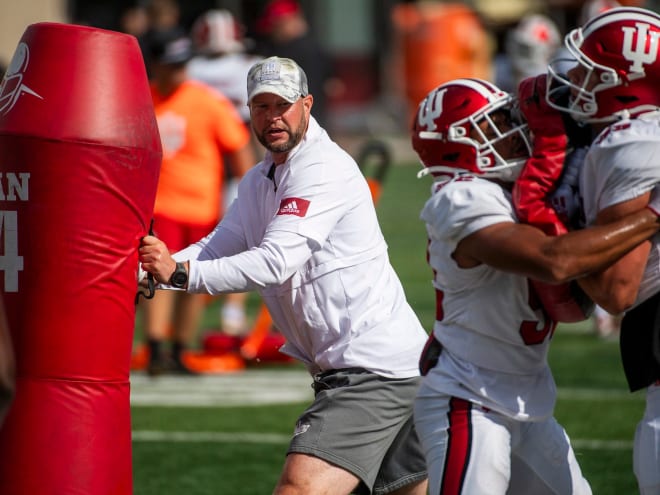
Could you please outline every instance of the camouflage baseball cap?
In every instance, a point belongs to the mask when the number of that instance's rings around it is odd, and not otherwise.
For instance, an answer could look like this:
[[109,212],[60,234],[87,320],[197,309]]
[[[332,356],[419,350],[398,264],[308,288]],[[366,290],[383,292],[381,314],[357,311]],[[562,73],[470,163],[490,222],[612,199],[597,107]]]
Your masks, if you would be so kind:
[[254,96],[263,93],[270,93],[278,95],[291,103],[308,94],[308,87],[306,73],[292,60],[287,58],[271,57],[252,65],[247,77],[247,85],[248,101],[251,101]]

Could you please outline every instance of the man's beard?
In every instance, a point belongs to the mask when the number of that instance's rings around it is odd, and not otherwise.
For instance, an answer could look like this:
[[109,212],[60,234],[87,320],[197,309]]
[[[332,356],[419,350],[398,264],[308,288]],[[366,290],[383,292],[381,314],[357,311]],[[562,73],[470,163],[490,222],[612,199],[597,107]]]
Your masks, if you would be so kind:
[[275,153],[282,153],[287,152],[294,148],[301,140],[306,127],[305,122],[305,116],[302,114],[298,129],[294,132],[284,128],[284,132],[288,134],[289,138],[285,143],[279,144],[274,144],[267,141],[266,138],[267,131],[257,135],[258,141],[268,150]]

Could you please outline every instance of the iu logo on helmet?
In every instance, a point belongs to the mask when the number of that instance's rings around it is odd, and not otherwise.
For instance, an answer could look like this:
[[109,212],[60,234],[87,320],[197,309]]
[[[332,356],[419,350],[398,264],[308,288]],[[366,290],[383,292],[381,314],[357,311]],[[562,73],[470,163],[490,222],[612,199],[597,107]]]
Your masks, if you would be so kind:
[[418,115],[418,121],[419,125],[424,127],[427,131],[435,131],[437,127],[434,120],[441,115],[443,110],[443,99],[447,89],[443,88],[442,90],[434,92],[425,99],[424,104],[420,105]]
[[[629,72],[638,74],[637,77],[642,77],[645,73],[644,68],[644,64],[651,64],[656,61],[658,48],[658,40],[660,36],[660,32],[656,31],[649,32],[650,24],[638,22],[635,27],[627,26],[622,27],[624,35],[622,53],[625,59],[631,61]],[[633,40],[636,31],[636,42],[633,49]],[[648,51],[647,48],[647,40],[648,42]]]

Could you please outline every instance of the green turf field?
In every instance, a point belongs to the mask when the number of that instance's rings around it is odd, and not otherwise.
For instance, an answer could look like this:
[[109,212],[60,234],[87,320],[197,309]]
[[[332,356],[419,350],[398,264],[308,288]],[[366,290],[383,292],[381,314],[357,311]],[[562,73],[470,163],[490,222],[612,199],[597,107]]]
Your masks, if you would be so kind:
[[[214,405],[196,406],[192,399],[179,406],[140,403],[132,405],[134,478],[134,494],[139,495],[230,495],[263,495],[271,492],[283,462],[288,436],[292,431],[297,415],[305,406],[302,402],[237,406],[231,405],[230,396],[246,388],[258,396],[270,392],[255,385],[243,385],[236,376],[236,389],[200,389],[200,395],[212,395]],[[589,323],[558,327],[549,357],[559,389],[556,416],[566,429],[574,444],[576,454],[595,495],[624,495],[637,493],[632,470],[632,439],[636,424],[642,414],[644,405],[643,394],[628,394],[619,360],[617,342],[600,340],[591,333]],[[392,262],[401,277],[410,302],[428,329],[433,319],[434,303],[429,270],[425,263],[425,235],[418,214],[430,188],[430,178],[418,180],[414,177],[418,166],[393,167],[387,178],[378,210],[382,228],[389,245]],[[255,370],[272,378],[274,385],[300,368],[295,364]],[[176,386],[189,393],[202,383],[216,386],[214,380],[192,378]],[[149,382],[137,376],[134,385],[134,390],[148,388]],[[309,391],[304,378],[291,384],[305,393]],[[212,325],[218,310],[211,305],[206,324]],[[244,375],[254,373],[251,368]]]

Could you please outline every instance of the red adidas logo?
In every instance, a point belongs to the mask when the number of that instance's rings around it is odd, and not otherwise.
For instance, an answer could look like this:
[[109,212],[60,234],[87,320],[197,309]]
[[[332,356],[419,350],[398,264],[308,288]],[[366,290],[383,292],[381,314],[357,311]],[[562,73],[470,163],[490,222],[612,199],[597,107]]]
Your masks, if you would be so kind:
[[303,218],[306,214],[310,203],[310,201],[304,199],[298,198],[286,198],[281,201],[279,209],[276,215],[295,215]]

